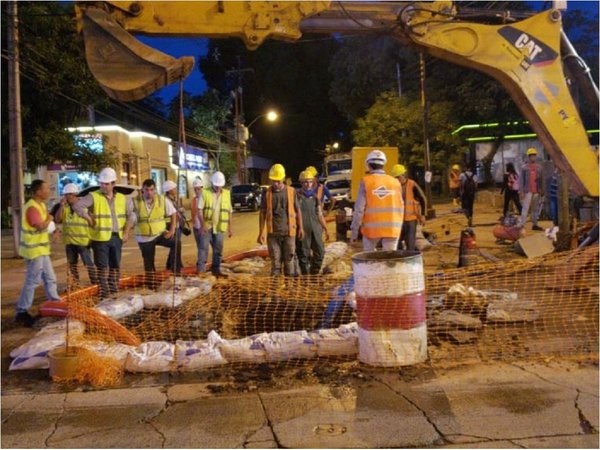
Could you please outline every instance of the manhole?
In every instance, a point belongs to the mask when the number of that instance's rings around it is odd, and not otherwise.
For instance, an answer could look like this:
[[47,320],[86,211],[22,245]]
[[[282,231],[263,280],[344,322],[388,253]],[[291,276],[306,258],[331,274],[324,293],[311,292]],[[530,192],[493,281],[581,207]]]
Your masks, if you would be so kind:
[[320,435],[325,435],[334,436],[343,434],[347,431],[347,427],[340,424],[322,424],[316,426],[313,430],[315,434]]

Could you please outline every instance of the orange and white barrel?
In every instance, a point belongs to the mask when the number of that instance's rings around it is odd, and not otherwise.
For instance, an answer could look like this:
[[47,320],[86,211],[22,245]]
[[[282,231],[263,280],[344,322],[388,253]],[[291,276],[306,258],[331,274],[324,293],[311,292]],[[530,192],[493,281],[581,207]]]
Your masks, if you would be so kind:
[[375,366],[402,366],[415,364],[425,361],[427,357],[426,301],[425,284],[422,258],[420,252],[412,251],[376,251],[359,253],[353,256],[352,260],[357,304],[357,320],[359,328],[359,361]]

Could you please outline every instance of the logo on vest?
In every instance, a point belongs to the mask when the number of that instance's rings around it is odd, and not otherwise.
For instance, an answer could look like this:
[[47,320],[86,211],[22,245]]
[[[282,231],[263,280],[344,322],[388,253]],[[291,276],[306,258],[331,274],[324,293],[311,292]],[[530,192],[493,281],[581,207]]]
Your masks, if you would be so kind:
[[387,189],[382,185],[372,191],[372,194],[379,198],[379,199],[383,199],[390,195],[394,195],[395,194],[394,190],[389,190]]

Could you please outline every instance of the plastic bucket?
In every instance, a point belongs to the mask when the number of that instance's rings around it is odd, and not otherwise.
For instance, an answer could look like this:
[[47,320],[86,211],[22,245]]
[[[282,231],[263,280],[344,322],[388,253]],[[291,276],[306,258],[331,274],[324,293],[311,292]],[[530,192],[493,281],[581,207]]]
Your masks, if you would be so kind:
[[69,347],[68,352],[65,346],[51,350],[48,354],[49,364],[49,374],[51,378],[67,379],[72,378],[76,375],[78,367],[80,347]]
[[359,327],[359,360],[369,365],[390,367],[416,364],[425,361],[427,356],[426,299],[422,257],[419,251],[377,251],[355,254],[352,259],[357,305],[357,320]]

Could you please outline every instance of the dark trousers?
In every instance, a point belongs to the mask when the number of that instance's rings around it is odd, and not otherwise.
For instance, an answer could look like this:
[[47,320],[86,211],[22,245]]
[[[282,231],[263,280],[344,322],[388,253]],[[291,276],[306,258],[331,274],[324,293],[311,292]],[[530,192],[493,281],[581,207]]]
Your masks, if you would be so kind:
[[271,275],[280,275],[282,263],[283,262],[285,276],[294,276],[296,273],[294,262],[295,248],[295,237],[285,236],[281,236],[269,234],[267,237],[267,243],[270,259],[271,257]]
[[319,223],[313,228],[304,228],[304,239],[296,241],[296,250],[298,257],[300,269],[303,275],[310,274],[319,274],[325,253],[324,244],[322,238],[322,229]]
[[118,292],[118,286],[120,275],[120,268],[122,241],[118,233],[113,232],[109,241],[91,241],[95,265],[97,269],[100,293],[100,298],[107,298]]
[[461,206],[468,220],[468,226],[472,226],[473,209],[475,194],[463,194],[461,197]]
[[183,266],[182,257],[182,249],[181,242],[182,234],[179,226],[176,231],[176,235],[171,238],[173,240],[174,244],[170,249],[167,259],[166,265],[166,269],[173,272],[178,274]]
[[96,274],[96,269],[93,262],[89,247],[87,246],[71,244],[66,244],[65,251],[66,249],[66,256],[70,275],[75,283],[79,284],[80,280],[78,269],[78,261],[80,256],[83,263],[87,268],[90,283],[94,285],[99,283]]
[[522,207],[519,196],[519,191],[508,189],[504,190],[504,197],[503,216],[507,216],[509,208],[510,203],[511,199],[518,211],[519,215],[521,214]]
[[155,260],[156,246],[160,246],[168,248],[172,250],[176,247],[175,237],[174,236],[169,239],[165,238],[163,233],[150,242],[139,242],[138,244],[142,254],[146,279],[146,283],[148,287],[152,288],[156,287],[156,283],[155,274],[156,270],[155,265]]
[[404,241],[406,246],[406,250],[415,250],[416,244],[416,233],[418,221],[416,220],[409,221],[404,221],[402,227],[400,241]]

